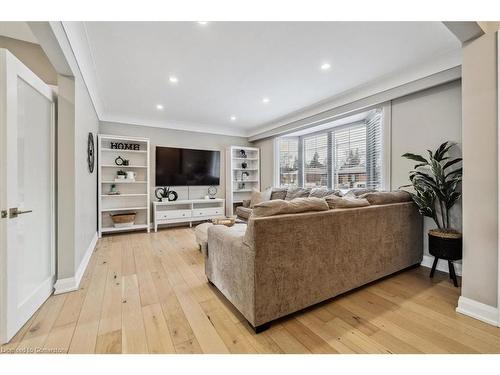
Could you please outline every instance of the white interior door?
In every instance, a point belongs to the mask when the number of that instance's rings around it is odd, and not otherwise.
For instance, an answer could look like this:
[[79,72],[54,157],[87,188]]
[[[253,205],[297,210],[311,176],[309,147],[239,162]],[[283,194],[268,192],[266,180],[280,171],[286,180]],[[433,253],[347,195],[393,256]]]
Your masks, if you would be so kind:
[[0,240],[0,343],[8,342],[14,335],[52,293],[55,273],[54,168],[54,98],[51,88],[42,81],[11,54],[4,49],[0,49]]

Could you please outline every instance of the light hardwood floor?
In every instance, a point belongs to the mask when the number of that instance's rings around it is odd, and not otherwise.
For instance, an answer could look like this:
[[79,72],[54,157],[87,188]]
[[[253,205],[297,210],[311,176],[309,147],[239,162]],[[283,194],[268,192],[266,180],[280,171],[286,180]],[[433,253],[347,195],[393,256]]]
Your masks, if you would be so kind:
[[453,287],[447,275],[437,272],[433,281],[428,278],[429,269],[419,268],[406,271],[276,322],[265,332],[255,335],[244,319],[206,279],[204,273],[203,257],[196,247],[193,230],[182,228],[161,230],[157,233],[137,233],[109,236],[100,240],[78,291],[50,297],[10,343],[0,348],[2,352],[31,352],[43,347],[46,352],[79,353],[500,353],[500,329],[456,313],[455,309],[460,290]]

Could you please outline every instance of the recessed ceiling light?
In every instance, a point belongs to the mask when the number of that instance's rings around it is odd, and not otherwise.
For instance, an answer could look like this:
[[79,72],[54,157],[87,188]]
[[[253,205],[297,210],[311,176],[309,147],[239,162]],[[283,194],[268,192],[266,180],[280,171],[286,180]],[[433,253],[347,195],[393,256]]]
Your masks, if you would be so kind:
[[169,79],[170,83],[174,83],[172,84],[178,83],[178,78],[175,76],[170,76]]
[[163,108],[165,107],[161,104],[157,104],[156,107],[156,109],[161,110],[165,109]]
[[267,97],[265,97],[262,99],[262,103],[266,104],[270,102],[270,99]]
[[321,66],[321,70],[329,70],[331,67],[332,66],[328,63],[323,63]]
[[209,23],[206,21],[198,21],[197,23],[200,25],[206,25]]
[[236,119],[236,116],[231,116],[230,119],[232,121],[236,121],[237,117]]

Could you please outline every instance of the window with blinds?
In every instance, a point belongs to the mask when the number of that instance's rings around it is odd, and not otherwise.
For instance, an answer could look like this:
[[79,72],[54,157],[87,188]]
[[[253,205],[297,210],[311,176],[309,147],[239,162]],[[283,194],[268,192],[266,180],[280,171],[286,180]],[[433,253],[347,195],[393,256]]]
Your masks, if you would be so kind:
[[299,137],[286,137],[279,139],[279,184],[283,187],[298,187],[299,160]]
[[328,129],[322,132],[294,137],[284,137],[279,139],[279,176],[280,186],[286,187],[290,186],[313,187],[325,187],[344,190],[356,188],[367,188],[379,190],[383,188],[383,135],[382,131],[383,117],[381,110],[372,110],[365,120],[358,122]]
[[303,171],[304,180],[303,187],[328,187],[328,134],[321,134],[315,136],[303,138],[303,147],[304,173]]
[[365,124],[361,124],[342,128],[332,132],[333,162],[333,188],[340,189],[363,188],[367,187],[367,128]]

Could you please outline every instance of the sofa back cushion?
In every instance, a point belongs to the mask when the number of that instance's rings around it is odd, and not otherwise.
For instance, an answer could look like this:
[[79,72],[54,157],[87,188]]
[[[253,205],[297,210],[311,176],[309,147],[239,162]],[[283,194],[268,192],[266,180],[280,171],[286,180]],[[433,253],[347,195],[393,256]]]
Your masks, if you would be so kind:
[[264,217],[285,214],[290,214],[313,211],[325,211],[329,209],[328,205],[324,199],[312,197],[313,198],[297,198],[290,201],[280,200],[271,200],[260,203],[254,206],[252,213],[254,217]]
[[353,188],[346,192],[346,195],[352,195],[358,197],[364,194],[375,192],[377,192],[378,191],[374,189],[362,188]]
[[331,195],[324,198],[330,209],[349,208],[365,207],[370,205],[369,201],[362,198],[348,197],[350,196],[339,197],[335,195]]
[[408,192],[401,190],[397,191],[385,192],[376,192],[363,194],[358,198],[363,198],[367,200],[371,205],[382,205],[387,204],[400,203],[412,201],[411,195]]
[[342,196],[342,194],[340,190],[333,190],[326,188],[312,188],[310,192],[309,197],[312,197],[323,198],[331,195]]
[[311,190],[310,188],[291,188],[287,190],[287,192],[285,198],[286,201],[290,201],[296,198],[302,198],[309,197]]

